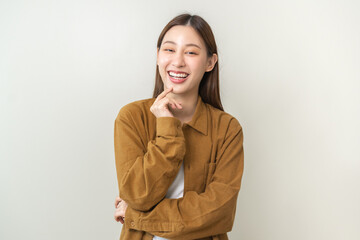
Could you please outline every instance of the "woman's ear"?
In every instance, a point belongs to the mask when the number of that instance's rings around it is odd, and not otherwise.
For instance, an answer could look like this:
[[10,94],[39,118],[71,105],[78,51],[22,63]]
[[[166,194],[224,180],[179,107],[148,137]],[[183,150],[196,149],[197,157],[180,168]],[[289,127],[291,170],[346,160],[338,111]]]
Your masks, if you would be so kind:
[[212,71],[212,70],[214,67],[217,61],[218,60],[217,55],[215,52],[211,57],[208,58],[207,62],[207,66],[205,71],[208,72]]

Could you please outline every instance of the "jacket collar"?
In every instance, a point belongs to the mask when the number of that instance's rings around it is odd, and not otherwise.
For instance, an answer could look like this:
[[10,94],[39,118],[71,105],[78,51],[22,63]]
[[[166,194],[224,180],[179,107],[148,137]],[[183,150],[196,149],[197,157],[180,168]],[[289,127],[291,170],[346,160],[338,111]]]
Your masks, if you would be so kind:
[[184,124],[186,124],[205,135],[207,135],[208,131],[208,116],[206,104],[202,101],[202,99],[199,94],[198,97],[196,108],[193,116],[191,121],[187,123]]

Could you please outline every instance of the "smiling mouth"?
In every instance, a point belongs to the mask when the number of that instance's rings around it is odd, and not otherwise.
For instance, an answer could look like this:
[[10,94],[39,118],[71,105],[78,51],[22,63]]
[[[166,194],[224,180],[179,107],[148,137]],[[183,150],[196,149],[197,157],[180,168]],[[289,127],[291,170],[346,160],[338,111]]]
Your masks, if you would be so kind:
[[175,83],[180,83],[186,80],[190,74],[183,72],[178,72],[168,71],[168,75],[169,75],[171,81]]
[[176,79],[183,79],[188,77],[190,75],[186,73],[185,72],[177,73],[176,73],[172,71],[168,71],[169,76]]

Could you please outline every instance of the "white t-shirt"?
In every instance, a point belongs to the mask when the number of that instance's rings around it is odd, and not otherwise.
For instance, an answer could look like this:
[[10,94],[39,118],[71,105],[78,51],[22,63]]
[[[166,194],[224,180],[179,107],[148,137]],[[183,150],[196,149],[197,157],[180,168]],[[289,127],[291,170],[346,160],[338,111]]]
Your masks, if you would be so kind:
[[[184,185],[184,164],[183,161],[180,169],[175,179],[169,188],[165,197],[166,198],[173,199],[177,199],[183,197]],[[153,240],[168,240],[165,238],[159,237],[154,235]]]

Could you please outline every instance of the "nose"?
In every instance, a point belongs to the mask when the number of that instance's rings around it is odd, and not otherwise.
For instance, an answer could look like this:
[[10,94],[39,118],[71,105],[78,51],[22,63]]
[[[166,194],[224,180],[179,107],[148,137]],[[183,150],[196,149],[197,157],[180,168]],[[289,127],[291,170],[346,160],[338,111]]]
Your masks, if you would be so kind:
[[176,52],[178,53],[174,54],[172,61],[172,65],[176,67],[184,67],[185,65],[185,60],[183,54],[180,52]]

